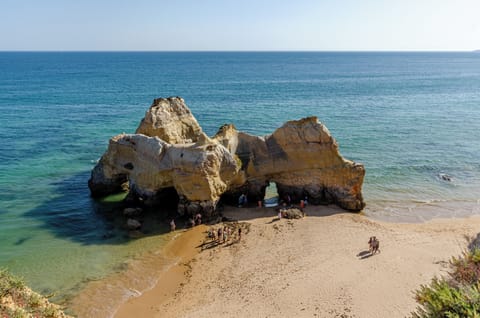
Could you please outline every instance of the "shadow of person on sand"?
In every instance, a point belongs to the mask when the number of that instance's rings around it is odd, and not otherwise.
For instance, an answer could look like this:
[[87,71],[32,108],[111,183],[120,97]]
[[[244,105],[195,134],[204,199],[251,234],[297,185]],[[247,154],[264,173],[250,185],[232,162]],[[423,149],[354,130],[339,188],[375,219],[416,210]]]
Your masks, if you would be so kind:
[[228,247],[238,243],[238,240],[232,240],[223,243],[218,241],[213,240],[213,241],[204,242],[196,247],[201,249],[201,251],[214,248],[220,246],[224,247]]
[[218,246],[222,244],[218,241],[214,240],[206,242],[205,242],[195,247],[198,248],[202,249],[200,250],[210,249]]
[[233,240],[223,245],[223,247],[229,247],[240,242],[239,240]]
[[271,224],[275,222],[278,222],[280,219],[277,217],[273,218],[271,221],[264,223],[267,224]]
[[368,250],[363,250],[365,251],[362,251],[356,255],[358,258],[362,260],[370,257],[374,255]]

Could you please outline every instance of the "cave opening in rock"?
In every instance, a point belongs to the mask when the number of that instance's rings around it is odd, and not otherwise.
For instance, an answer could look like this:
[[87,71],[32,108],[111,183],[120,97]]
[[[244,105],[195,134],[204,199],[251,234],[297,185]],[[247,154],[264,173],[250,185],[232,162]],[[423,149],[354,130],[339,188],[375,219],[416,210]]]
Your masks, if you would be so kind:
[[153,198],[149,199],[153,201],[149,204],[147,202],[147,205],[156,206],[160,206],[165,208],[176,209],[176,208],[179,203],[179,196],[175,188],[173,187],[169,187],[158,191]]
[[276,183],[274,182],[268,182],[268,186],[266,187],[265,192],[264,203],[265,207],[273,207],[278,205],[279,201],[279,197]]
[[132,206],[138,206],[148,208],[157,208],[159,207],[167,209],[176,209],[179,202],[179,195],[174,187],[169,187],[161,189],[152,194],[147,195],[137,192],[135,187],[130,186],[128,193],[124,201],[125,204]]

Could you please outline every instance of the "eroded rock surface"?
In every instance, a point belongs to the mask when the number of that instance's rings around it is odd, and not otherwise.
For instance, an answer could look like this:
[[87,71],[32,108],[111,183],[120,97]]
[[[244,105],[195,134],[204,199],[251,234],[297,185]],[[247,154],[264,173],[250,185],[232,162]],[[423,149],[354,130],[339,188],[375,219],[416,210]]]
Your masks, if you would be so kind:
[[171,97],[167,98],[159,98],[155,99],[145,115],[136,131],[136,134],[143,134],[151,137],[155,136],[170,144],[176,144],[196,142],[202,134],[202,129],[182,98],[178,97]]
[[318,121],[317,117],[310,117],[299,120],[289,121],[279,128],[271,135],[263,137],[255,136],[236,131],[233,126],[223,126],[214,138],[236,153],[242,162],[242,169],[245,173],[245,182],[243,186],[229,191],[232,198],[238,197],[242,191],[247,191],[251,200],[255,201],[263,199],[265,195],[265,189],[270,182],[275,182],[281,199],[288,194],[295,203],[306,197],[313,204],[322,204],[335,203],[347,210],[360,211],[364,206],[361,189],[365,172],[363,165],[344,159],[339,153],[337,144],[326,127]]
[[92,195],[97,196],[117,192],[128,184],[131,195],[141,198],[145,202],[159,203],[163,200],[162,193],[170,193],[167,189],[174,189],[178,195],[178,211],[182,214],[193,215],[201,213],[208,217],[215,215],[217,204],[221,198],[234,203],[241,193],[246,193],[251,203],[264,198],[266,188],[271,181],[276,183],[280,198],[288,194],[294,203],[306,197],[311,204],[323,204],[334,203],[348,210],[360,211],[364,206],[361,190],[365,171],[363,165],[345,159],[339,154],[338,145],[325,126],[315,117],[289,121],[268,136],[253,136],[239,131],[232,125],[223,125],[214,137],[210,138],[205,135],[182,99],[178,98],[156,99],[141,122],[135,134],[123,134],[113,137],[106,152],[93,170],[89,185]]

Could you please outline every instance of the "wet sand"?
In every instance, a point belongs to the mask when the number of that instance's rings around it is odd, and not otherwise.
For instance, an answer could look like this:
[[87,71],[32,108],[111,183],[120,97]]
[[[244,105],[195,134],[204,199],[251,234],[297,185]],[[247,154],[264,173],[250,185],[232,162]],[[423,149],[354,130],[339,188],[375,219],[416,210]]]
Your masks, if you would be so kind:
[[199,248],[203,241],[204,237],[204,233],[207,229],[205,225],[200,225],[183,233],[176,239],[166,247],[165,252],[168,256],[177,260],[174,265],[160,275],[158,283],[151,289],[145,292],[139,297],[132,298],[123,304],[114,316],[120,318],[143,317],[151,317],[162,316],[161,307],[165,302],[173,297],[177,297],[179,292],[187,281],[191,267],[192,260],[197,256]]
[[[228,208],[224,213],[227,217],[250,224],[250,231],[242,236],[243,240],[202,250],[196,247],[200,245],[205,225],[186,232],[173,248],[182,255],[182,261],[168,270],[153,289],[136,298],[131,298],[119,308],[115,317],[309,317],[404,317],[417,307],[412,294],[422,284],[428,283],[433,276],[446,273],[449,259],[461,253],[466,247],[468,239],[480,231],[480,218],[436,220],[420,224],[385,223],[371,220],[362,215],[348,213],[333,207],[310,207],[306,209],[307,217],[297,220],[276,219],[273,209],[259,208],[246,209]],[[380,239],[380,253],[370,256],[367,252],[367,240],[374,234]]]
[[[158,250],[144,253],[139,250],[139,255],[128,261],[118,272],[100,280],[88,282],[76,296],[67,303],[68,312],[78,317],[93,317],[91,318],[114,317],[120,305],[131,299],[143,295],[139,300],[148,299],[148,290],[160,288],[167,294],[173,293],[184,280],[183,264],[197,254],[196,247],[203,238],[204,226],[199,226],[189,230],[178,230],[173,233],[163,234],[169,242],[165,245],[161,245]],[[116,315],[122,316],[122,312]]]

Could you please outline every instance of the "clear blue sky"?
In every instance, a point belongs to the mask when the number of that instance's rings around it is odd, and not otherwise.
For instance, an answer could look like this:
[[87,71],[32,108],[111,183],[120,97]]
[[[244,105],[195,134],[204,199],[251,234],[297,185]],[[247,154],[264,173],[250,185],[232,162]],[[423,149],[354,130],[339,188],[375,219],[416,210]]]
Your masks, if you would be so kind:
[[0,0],[0,50],[469,50],[480,49],[480,0],[474,0],[167,0]]

